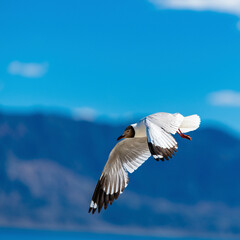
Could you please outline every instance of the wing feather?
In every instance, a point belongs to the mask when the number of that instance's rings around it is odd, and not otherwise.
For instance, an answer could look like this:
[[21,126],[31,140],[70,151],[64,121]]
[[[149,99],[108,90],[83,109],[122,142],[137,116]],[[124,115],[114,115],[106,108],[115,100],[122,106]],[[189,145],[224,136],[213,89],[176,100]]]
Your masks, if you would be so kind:
[[[163,127],[161,127],[161,124],[156,125],[156,121],[152,121],[152,117],[150,118],[146,117],[145,120],[146,129],[148,142],[149,149],[152,155],[157,161],[161,160],[164,161],[164,159],[169,160],[169,156],[171,159],[172,157],[176,151],[177,147],[177,143],[176,141],[171,134],[172,131],[173,133],[173,128],[171,127],[167,127],[165,122]],[[167,129],[171,132],[167,132],[166,130]]]
[[140,138],[131,138],[125,139],[118,143],[113,149],[110,154],[107,162],[105,166],[97,184],[90,204],[89,211],[90,212],[94,213],[98,207],[98,212],[100,212],[104,204],[104,209],[108,208],[108,203],[112,204],[113,201],[118,198],[119,194],[121,194],[128,185],[128,176],[127,172],[131,173],[143,164],[151,155],[148,146],[147,137]]
[[159,112],[148,116],[145,118],[147,119],[153,123],[155,125],[163,129],[168,133],[175,134],[182,123],[184,119],[184,116],[179,113],[172,114],[163,112]]

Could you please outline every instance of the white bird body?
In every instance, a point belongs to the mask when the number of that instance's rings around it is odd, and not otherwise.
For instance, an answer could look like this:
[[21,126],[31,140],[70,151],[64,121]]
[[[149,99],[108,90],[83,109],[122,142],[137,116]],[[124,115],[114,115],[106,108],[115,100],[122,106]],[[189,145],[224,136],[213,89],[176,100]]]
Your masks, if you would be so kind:
[[195,130],[200,126],[200,117],[197,115],[193,115],[185,117],[179,113],[172,114],[168,113],[160,112],[148,116],[140,120],[139,122],[132,124],[126,128],[123,135],[117,139],[125,138],[125,139],[117,143],[111,152],[95,189],[89,209],[90,212],[94,213],[98,207],[98,212],[100,212],[103,205],[106,210],[109,202],[111,203],[121,194],[128,184],[128,176],[127,172],[131,173],[144,163],[151,155],[158,161],[160,160],[164,161],[164,159],[168,160],[174,155],[177,150],[177,143],[171,134],[175,134],[176,132],[183,138],[191,140],[190,136],[183,134],[184,133]]
[[[166,125],[168,130],[173,134],[175,134],[177,130],[176,127],[180,129],[182,133],[186,133],[187,132],[192,131],[198,128],[200,123],[200,119],[198,115],[193,115],[186,117],[185,117],[179,113],[172,114],[168,113],[160,112],[148,116],[142,119],[138,122],[130,125],[134,128],[135,132],[135,136],[133,137],[145,137],[147,136],[146,127],[145,123],[146,119],[151,119],[151,121],[156,122],[157,125],[163,127]],[[169,123],[174,124],[174,127],[173,125],[171,130],[169,126],[168,127]],[[166,124],[163,123],[167,122],[166,123]]]

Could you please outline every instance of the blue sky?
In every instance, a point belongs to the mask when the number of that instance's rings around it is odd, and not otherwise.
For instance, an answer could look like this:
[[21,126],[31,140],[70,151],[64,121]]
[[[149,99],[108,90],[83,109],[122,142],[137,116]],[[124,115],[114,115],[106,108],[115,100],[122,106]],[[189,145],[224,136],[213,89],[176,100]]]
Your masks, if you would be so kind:
[[90,120],[95,118],[100,119],[108,117],[117,120],[137,115],[143,115],[161,111],[172,112],[179,112],[185,115],[197,113],[205,120],[216,120],[240,131],[240,33],[239,26],[240,0],[230,0],[224,3],[214,0],[204,1],[184,0],[180,1],[172,0],[138,0],[100,1],[96,0],[80,1],[44,1],[21,1],[3,0],[0,4],[0,107],[6,111],[27,111],[37,108],[43,111],[64,111],[72,113],[76,117],[82,117]]

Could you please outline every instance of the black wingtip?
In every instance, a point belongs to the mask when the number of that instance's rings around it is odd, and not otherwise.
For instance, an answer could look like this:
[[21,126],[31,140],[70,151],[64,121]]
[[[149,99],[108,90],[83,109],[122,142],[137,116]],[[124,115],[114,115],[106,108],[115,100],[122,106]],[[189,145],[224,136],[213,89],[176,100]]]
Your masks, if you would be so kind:
[[[118,198],[120,194],[124,190],[125,186],[122,186],[122,189],[115,189],[113,190],[115,191],[117,190],[117,192],[113,193],[109,193],[107,194],[103,189],[105,188],[106,190],[106,187],[109,181],[105,176],[102,176],[99,180],[96,186],[94,193],[92,197],[91,204],[88,212],[94,214],[97,210],[99,214],[100,213],[103,207],[106,210],[109,204],[109,202],[111,206],[114,201],[114,200],[118,199]],[[124,184],[128,184],[128,179],[127,182]]]
[[[148,142],[148,145],[150,152],[156,161],[159,161],[159,159],[162,161],[164,161],[164,159],[169,160],[169,158],[173,158],[171,157],[175,155],[174,151],[175,152],[177,152],[177,150],[176,146],[174,146],[170,148],[163,148],[159,146],[156,146],[150,142]],[[159,156],[163,156],[161,158],[157,157]]]

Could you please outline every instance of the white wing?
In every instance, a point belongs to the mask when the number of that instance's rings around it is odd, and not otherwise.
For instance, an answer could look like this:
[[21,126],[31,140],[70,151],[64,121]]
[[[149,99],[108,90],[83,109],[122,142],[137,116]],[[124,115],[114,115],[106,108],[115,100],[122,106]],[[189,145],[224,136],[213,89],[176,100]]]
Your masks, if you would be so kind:
[[171,159],[172,157],[177,150],[177,144],[176,140],[172,137],[171,132],[173,135],[177,131],[179,126],[181,123],[181,119],[183,119],[183,116],[179,114],[180,116],[176,115],[174,119],[174,115],[162,113],[161,115],[157,114],[151,115],[145,118],[145,122],[148,142],[149,149],[152,155],[157,161],[160,159],[163,161],[165,159],[169,160],[169,156]]
[[183,116],[179,113],[172,114],[163,112],[159,112],[148,116],[144,119],[146,119],[150,121],[157,126],[163,129],[167,132],[173,134],[175,134],[182,123],[184,119],[184,116]]
[[104,208],[106,209],[109,202],[112,203],[123,191],[127,187],[128,181],[128,176],[127,171],[131,173],[144,163],[151,155],[148,148],[147,137],[141,138],[128,138],[121,141],[114,147],[110,154],[107,162],[104,168],[100,178],[96,186],[89,209],[89,213],[92,211],[93,214],[98,207],[98,212],[100,212],[104,203]]
[[168,113],[160,112],[147,116],[146,118],[156,125],[163,129],[167,132],[173,134],[175,134],[178,129],[179,129],[184,133],[195,130],[199,127],[200,123],[200,118],[199,116],[195,114],[196,115],[187,116],[185,117],[179,113],[172,114]]

